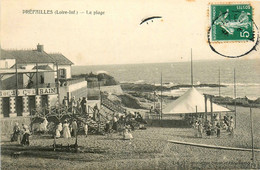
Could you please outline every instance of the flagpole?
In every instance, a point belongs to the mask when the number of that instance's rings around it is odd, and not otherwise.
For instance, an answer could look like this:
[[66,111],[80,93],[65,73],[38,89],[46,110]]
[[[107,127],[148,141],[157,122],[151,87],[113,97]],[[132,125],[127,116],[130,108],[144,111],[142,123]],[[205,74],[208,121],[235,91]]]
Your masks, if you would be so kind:
[[156,94],[155,87],[155,81],[154,84],[154,107],[153,110],[155,114],[155,92]]
[[162,71],[161,74],[161,112],[160,119],[162,119]]
[[192,47],[191,49],[191,87],[193,87],[193,68],[192,55]]

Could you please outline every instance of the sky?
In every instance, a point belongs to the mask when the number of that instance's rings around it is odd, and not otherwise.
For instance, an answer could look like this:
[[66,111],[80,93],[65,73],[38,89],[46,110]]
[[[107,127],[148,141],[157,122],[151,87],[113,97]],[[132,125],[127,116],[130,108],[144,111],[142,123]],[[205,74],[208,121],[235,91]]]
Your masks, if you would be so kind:
[[[11,1],[5,0],[1,0],[1,47],[4,49],[33,49],[39,43],[44,45],[44,50],[48,53],[53,53],[57,52],[61,53],[77,65],[95,65],[118,64],[144,63],[173,62],[189,61],[192,47],[193,60],[210,60],[227,59],[213,52],[209,47],[207,40],[207,31],[210,24],[209,7],[209,3],[217,3],[220,1],[210,0],[175,0],[171,1],[166,0],[162,2],[158,0],[129,0],[123,1],[109,0],[93,1],[95,0],[86,1],[80,0],[76,1],[70,0],[47,0],[43,1],[27,0],[20,1],[16,0]],[[228,49],[229,53],[236,53],[248,49],[246,44],[229,43],[219,44],[218,49]],[[31,9],[33,10],[72,11],[85,12],[77,15],[73,14],[26,14],[22,11]],[[260,1],[250,2],[254,8],[254,19],[259,28],[260,26]],[[257,50],[242,58],[249,59],[260,58],[259,46]],[[140,25],[141,20],[151,16],[162,16],[162,18],[151,21]],[[101,15],[94,15],[95,10],[103,14]],[[224,0],[220,2],[229,2]],[[92,10],[92,14],[88,13]]]

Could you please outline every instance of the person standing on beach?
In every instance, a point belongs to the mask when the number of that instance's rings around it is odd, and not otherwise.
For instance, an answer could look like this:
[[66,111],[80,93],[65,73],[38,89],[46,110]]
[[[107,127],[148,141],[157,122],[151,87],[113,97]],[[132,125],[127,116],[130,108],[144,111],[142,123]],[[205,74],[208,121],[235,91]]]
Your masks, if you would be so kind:
[[195,135],[194,133],[195,137],[197,137],[199,136],[198,132],[198,128],[199,124],[198,121],[195,121],[194,126],[193,124],[194,131]]
[[87,102],[86,104],[86,98],[84,96],[81,102],[82,113],[85,114],[86,112],[86,106]]
[[13,134],[11,138],[11,142],[16,141],[18,141],[18,139],[20,135],[20,128],[18,122],[15,122],[15,124],[13,130]]
[[106,122],[105,131],[106,135],[107,133],[107,138],[112,137],[112,126],[110,121],[109,120]]
[[62,130],[62,123],[59,123],[57,126],[56,131],[56,135],[55,133],[56,138],[60,138],[61,134],[60,133]]
[[64,98],[62,102],[63,105],[67,108],[68,108],[68,101],[66,96],[64,96]]
[[23,135],[21,143],[23,145],[29,145],[29,138],[30,134],[31,134],[28,126],[23,124],[22,125],[23,129],[22,134],[23,132]]
[[202,138],[203,128],[203,126],[201,122],[199,120],[199,122],[198,125],[199,123],[198,128],[198,137]]
[[66,138],[70,138],[71,136],[69,128],[69,124],[68,124],[67,120],[65,120],[63,126],[63,137]]
[[77,101],[77,108],[80,113],[82,113],[81,103],[81,99],[80,97]]
[[77,129],[78,129],[76,120],[74,119],[71,125],[72,131],[72,136],[75,137],[76,137],[77,133]]
[[234,133],[234,121],[232,115],[230,118],[229,128],[230,132],[230,136],[233,137]]
[[85,135],[87,138],[88,130],[88,125],[89,124],[85,123],[84,128]]
[[216,126],[217,130],[217,136],[219,139],[220,135],[220,129],[221,127],[219,121]]
[[117,133],[118,129],[118,120],[116,114],[113,118],[113,131],[114,129]]
[[73,96],[71,100],[71,104],[72,114],[76,114],[77,102],[75,98],[75,96]]

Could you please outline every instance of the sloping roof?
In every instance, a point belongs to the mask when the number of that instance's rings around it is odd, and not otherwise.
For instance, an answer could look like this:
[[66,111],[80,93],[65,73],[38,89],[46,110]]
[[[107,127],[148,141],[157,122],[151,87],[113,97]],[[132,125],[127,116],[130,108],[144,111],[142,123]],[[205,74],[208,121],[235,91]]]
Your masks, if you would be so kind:
[[[204,96],[197,91],[197,90],[193,87],[187,91],[180,97],[174,101],[168,104],[163,110],[163,114],[177,114],[192,113],[196,113],[196,105],[197,107],[197,113],[201,113],[205,112],[205,101]],[[226,108],[219,105],[213,103],[213,112],[226,112],[230,111],[230,110]],[[207,100],[207,111],[210,112],[211,112],[210,102],[211,101]]]
[[55,53],[53,54],[49,54],[52,59],[56,62],[58,62],[58,64],[63,65],[72,65],[73,63],[63,55],[61,54]]
[[15,57],[10,54],[10,53],[5,50],[1,49],[1,54],[0,52],[1,56],[0,59],[15,59]]
[[41,70],[53,70],[50,66],[46,65],[37,65],[39,66],[34,66],[33,69],[37,69],[37,68]]
[[[11,50],[5,51],[7,50],[1,50],[1,58],[6,59],[16,59],[17,63],[52,63],[54,62],[46,52],[39,52],[36,50]],[[9,54],[7,55],[2,55],[3,53],[4,51],[4,54]]]
[[16,59],[17,63],[57,63],[60,65],[72,65],[73,63],[64,56],[61,54],[49,54],[43,51],[44,52],[40,52],[36,50],[5,50],[1,49],[1,59]]

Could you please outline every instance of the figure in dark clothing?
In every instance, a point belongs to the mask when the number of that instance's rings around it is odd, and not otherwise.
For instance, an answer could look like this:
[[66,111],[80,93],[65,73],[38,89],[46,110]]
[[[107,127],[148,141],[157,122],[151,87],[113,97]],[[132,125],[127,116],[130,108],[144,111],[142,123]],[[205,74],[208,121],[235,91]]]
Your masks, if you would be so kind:
[[106,133],[108,138],[111,137],[112,137],[112,131],[113,133],[112,126],[112,125],[110,121],[107,121],[106,124],[105,129],[105,133]]
[[114,116],[113,121],[113,125],[112,129],[116,131],[117,133],[118,129],[118,120],[116,116]]
[[206,135],[209,136],[211,135],[211,129],[209,121],[206,121],[205,123],[205,127]]
[[97,104],[96,104],[93,109],[94,109],[93,116],[93,120],[96,121],[97,119],[99,110]]
[[20,128],[18,123],[16,122],[14,127],[13,130],[13,134],[11,140],[11,142],[16,141],[18,141],[18,138],[20,134]]
[[224,116],[224,123],[227,125],[225,126],[229,126],[229,121],[227,116]]
[[85,114],[86,112],[86,102],[87,104],[86,99],[84,96],[81,102],[82,113]]
[[220,135],[220,129],[221,127],[219,123],[218,122],[216,126],[217,130],[217,136],[219,139]]
[[23,125],[23,135],[21,143],[23,145],[29,145],[29,139],[30,133],[29,129],[27,125]]

